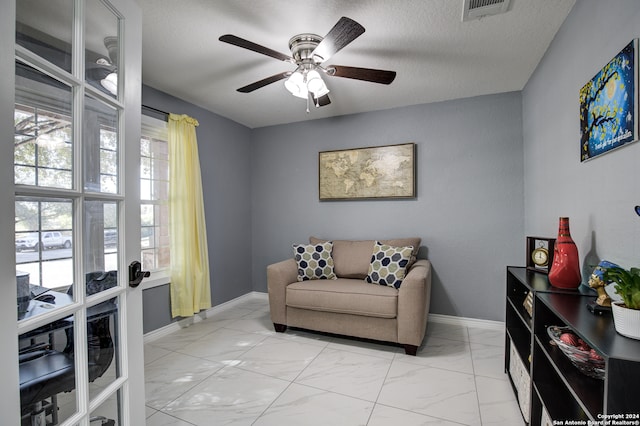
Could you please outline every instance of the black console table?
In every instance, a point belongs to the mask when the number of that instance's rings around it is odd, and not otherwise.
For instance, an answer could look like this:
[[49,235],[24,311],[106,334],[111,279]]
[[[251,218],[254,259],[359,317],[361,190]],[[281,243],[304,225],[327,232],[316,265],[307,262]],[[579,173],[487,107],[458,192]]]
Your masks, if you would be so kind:
[[[549,283],[546,275],[530,271],[523,267],[510,267],[507,271],[505,358],[505,369],[510,379],[526,422],[532,425],[544,424],[545,420],[551,424],[597,424],[640,424],[640,341],[617,335],[611,315],[592,315],[585,305],[596,298],[595,291],[582,285],[576,290],[565,290],[552,287]],[[556,346],[550,344],[547,328],[552,325],[570,328],[581,338],[605,358],[605,379],[600,380],[589,377],[580,372]],[[532,316],[525,307],[524,302],[530,292],[532,293]]]

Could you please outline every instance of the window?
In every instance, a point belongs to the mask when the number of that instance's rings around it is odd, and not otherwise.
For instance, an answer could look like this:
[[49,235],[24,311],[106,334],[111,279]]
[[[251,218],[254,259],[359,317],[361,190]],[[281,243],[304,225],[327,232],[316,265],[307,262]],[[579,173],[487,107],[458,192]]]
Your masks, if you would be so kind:
[[48,288],[67,287],[73,282],[73,267],[71,246],[73,241],[72,228],[72,204],[71,200],[34,197],[17,197],[15,204],[16,214],[15,235],[16,267],[18,275],[22,274],[29,277],[29,283]]
[[103,192],[116,193],[117,191],[118,165],[117,135],[114,129],[101,127],[100,132],[100,187]]
[[72,183],[72,157],[71,134],[71,122],[70,117],[37,108],[17,104],[15,108],[14,120],[15,126],[15,145],[14,162],[15,182],[19,184],[70,188]]
[[155,271],[168,269],[170,264],[169,239],[169,211],[168,206],[169,172],[167,133],[167,123],[143,115],[143,123],[141,135],[141,169],[140,174],[141,196],[141,257],[144,270]]

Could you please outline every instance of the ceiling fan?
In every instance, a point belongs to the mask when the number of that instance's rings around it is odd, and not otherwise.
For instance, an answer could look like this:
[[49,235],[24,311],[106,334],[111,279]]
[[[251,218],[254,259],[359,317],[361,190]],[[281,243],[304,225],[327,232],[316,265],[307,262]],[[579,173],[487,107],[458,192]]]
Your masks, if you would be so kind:
[[104,45],[108,52],[108,58],[102,54],[89,51],[86,56],[87,61],[86,66],[86,74],[88,81],[98,88],[106,90],[110,95],[117,96],[118,92],[118,71],[117,67],[118,61],[118,37],[112,36],[104,37]]
[[382,84],[390,84],[396,78],[396,72],[384,70],[335,65],[322,66],[324,62],[365,32],[364,27],[350,18],[342,17],[328,33],[324,38],[314,34],[304,33],[292,37],[289,42],[291,56],[289,56],[231,34],[227,34],[220,37],[220,41],[240,47],[293,64],[297,66],[294,71],[286,71],[266,78],[237,89],[240,93],[248,93],[278,81],[286,79],[285,86],[294,96],[313,101],[317,108],[331,103],[328,95],[329,91],[321,76],[322,74],[333,77],[340,77],[360,80]]

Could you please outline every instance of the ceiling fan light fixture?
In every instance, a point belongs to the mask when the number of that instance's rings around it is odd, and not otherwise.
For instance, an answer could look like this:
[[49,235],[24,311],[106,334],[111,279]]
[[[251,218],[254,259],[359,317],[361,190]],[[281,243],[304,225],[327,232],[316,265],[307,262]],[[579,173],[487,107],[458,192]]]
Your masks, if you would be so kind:
[[286,88],[292,95],[303,99],[307,99],[310,91],[316,99],[329,93],[329,90],[317,70],[313,69],[308,71],[303,71],[297,70],[286,80],[284,84]]
[[110,72],[105,78],[100,81],[101,85],[107,90],[114,95],[117,95],[118,85],[118,80],[117,73],[115,72]]
[[307,87],[310,92],[314,93],[314,95],[321,91],[321,90],[326,89],[326,86],[319,74],[316,70],[310,70],[307,74]]
[[330,91],[326,86],[322,80],[322,87],[318,90],[314,92],[312,91],[313,94],[316,99],[321,97],[327,95]]
[[295,71],[284,83],[286,89],[294,96],[304,99],[308,98],[308,92],[307,87],[305,83],[303,74],[299,71]]

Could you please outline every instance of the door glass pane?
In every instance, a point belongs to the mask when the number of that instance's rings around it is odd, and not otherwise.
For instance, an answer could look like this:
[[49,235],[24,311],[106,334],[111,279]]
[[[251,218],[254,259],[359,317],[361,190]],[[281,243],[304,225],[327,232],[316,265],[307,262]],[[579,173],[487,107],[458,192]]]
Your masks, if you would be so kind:
[[48,61],[71,73],[71,61],[73,26],[73,0],[16,0],[16,43],[28,49]]
[[[91,419],[96,421],[96,424],[110,424],[114,426],[119,426],[122,424],[121,419],[121,412],[120,408],[121,404],[121,392],[118,390],[115,394],[110,397],[102,404],[91,413]],[[102,422],[107,422],[111,420],[115,423],[99,423]]]
[[71,108],[72,102],[72,92],[70,87],[39,71],[20,62],[16,62],[16,100],[14,114],[14,181],[18,184],[70,189],[73,185],[72,118]]
[[[114,298],[88,308],[87,313],[88,359],[89,394],[91,400],[95,397],[120,376],[119,346],[117,336],[118,299]],[[88,274],[87,293],[102,291],[117,285],[117,278],[115,274],[102,278],[95,275]]]
[[[84,237],[85,253],[84,265],[88,281],[95,279],[95,288],[87,288],[87,296],[96,293],[117,284],[118,256],[118,205],[116,201],[88,200],[84,202],[84,225],[85,233]],[[106,279],[106,283],[101,282]]]
[[70,316],[34,330],[19,335],[19,370],[22,425],[51,424],[58,424],[70,417],[77,409],[75,374],[74,339],[74,317]]
[[101,0],[87,0],[86,5],[87,22],[85,59],[86,57],[86,78],[88,83],[112,97],[117,97],[118,89],[118,52],[119,48],[118,27],[119,21],[115,14],[105,6]]
[[119,162],[118,115],[115,109],[91,97],[85,96],[85,115],[83,124],[85,176],[85,189],[92,192],[118,193],[119,175]]
[[[84,204],[84,219],[85,269],[86,273],[85,282],[86,295],[88,298],[101,292],[118,286],[118,203],[114,201],[94,200],[87,200]],[[90,396],[92,399],[119,376],[118,343],[116,337],[118,309],[117,297],[87,308],[88,366],[89,388]]]
[[15,204],[15,238],[16,260],[16,278],[18,293],[18,319],[24,319],[46,312],[53,308],[71,303],[66,296],[66,292],[73,282],[73,205],[71,200],[40,198],[17,197]]

